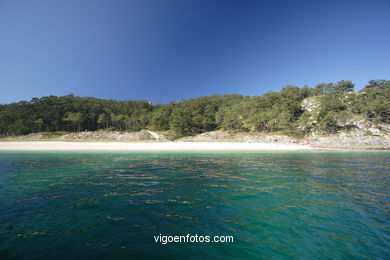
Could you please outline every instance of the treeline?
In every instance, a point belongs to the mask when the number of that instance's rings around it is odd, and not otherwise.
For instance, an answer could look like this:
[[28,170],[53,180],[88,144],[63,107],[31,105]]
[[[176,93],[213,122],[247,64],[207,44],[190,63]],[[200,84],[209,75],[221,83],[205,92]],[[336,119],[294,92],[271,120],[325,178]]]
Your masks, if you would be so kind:
[[[153,104],[147,101],[123,101],[107,100],[69,95],[60,97],[50,96],[10,104],[0,105],[0,135],[19,135],[45,131],[92,131],[102,129],[107,129],[129,131],[138,131],[142,129],[148,129],[162,131],[169,131],[176,136],[192,135],[218,129],[236,131],[262,131],[269,132],[282,131],[286,133],[299,133],[304,134],[314,128],[330,133],[340,130],[343,126],[339,124],[340,118],[347,117],[350,113],[364,115],[367,119],[380,123],[389,123],[390,113],[390,81],[384,80],[372,80],[364,89],[354,93],[354,84],[350,81],[341,81],[337,83],[321,83],[313,88],[305,87],[286,86],[280,92],[270,92],[263,95],[250,97],[239,95],[214,95],[173,102],[166,104]],[[316,124],[306,125],[309,115],[301,109],[302,100],[309,97],[318,97],[320,104],[320,110],[315,119]]]

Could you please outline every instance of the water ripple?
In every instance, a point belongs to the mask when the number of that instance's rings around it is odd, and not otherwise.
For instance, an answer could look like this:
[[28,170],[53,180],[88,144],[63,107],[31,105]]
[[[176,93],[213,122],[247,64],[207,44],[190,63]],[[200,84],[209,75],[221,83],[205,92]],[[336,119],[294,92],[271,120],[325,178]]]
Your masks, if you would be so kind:
[[[168,256],[184,255],[195,248],[207,256],[222,256],[238,255],[242,258],[338,258],[390,258],[390,152],[350,152],[248,153],[148,153],[2,153],[0,159],[0,258],[31,259],[45,258],[45,252],[49,252],[52,258],[64,259],[79,256],[103,258],[108,255],[117,255],[118,259],[129,257],[135,252],[145,255],[152,249]],[[188,233],[203,235],[234,235],[235,244],[223,245],[170,244],[161,247],[153,242],[153,235],[163,234],[184,235]]]

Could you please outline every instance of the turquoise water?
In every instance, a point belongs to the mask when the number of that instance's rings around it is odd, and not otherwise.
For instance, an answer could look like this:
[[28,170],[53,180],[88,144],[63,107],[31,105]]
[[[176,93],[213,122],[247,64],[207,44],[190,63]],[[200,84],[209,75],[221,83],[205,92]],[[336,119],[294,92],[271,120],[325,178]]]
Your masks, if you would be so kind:
[[[144,258],[205,259],[209,258],[242,259],[368,259],[390,259],[390,152],[329,152],[317,151],[312,152],[176,153],[54,153],[0,152],[0,259],[135,259]],[[156,243],[153,236],[164,235],[228,235],[234,238],[233,243]]]

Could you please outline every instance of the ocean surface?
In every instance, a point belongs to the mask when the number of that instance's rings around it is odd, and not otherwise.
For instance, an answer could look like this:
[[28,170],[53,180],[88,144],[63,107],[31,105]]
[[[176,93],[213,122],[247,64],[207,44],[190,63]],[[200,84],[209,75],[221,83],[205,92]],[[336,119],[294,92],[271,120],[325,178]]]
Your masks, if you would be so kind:
[[[301,151],[297,152],[181,152],[82,152],[0,152],[0,259],[215,259],[390,259],[390,152]],[[228,243],[214,242],[154,242],[157,236],[192,236],[231,236],[234,240]]]

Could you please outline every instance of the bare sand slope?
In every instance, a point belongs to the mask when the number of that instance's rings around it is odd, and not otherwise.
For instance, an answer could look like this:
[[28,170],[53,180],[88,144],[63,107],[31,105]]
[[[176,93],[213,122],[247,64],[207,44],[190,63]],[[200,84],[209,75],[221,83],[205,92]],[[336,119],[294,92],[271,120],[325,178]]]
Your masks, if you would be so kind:
[[7,151],[220,151],[224,151],[267,150],[294,150],[313,149],[308,146],[295,144],[281,144],[259,143],[220,142],[139,142],[135,143],[115,142],[72,142],[50,141],[32,141],[30,142],[0,142],[0,150]]

